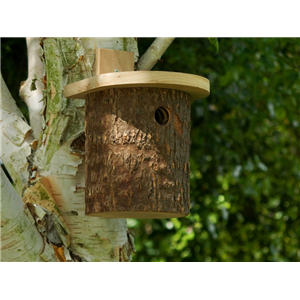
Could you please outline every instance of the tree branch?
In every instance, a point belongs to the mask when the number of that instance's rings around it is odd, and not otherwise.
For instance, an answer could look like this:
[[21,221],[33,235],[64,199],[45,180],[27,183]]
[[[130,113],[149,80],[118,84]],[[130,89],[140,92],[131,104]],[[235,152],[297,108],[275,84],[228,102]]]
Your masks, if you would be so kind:
[[154,41],[144,54],[139,61],[137,66],[137,70],[151,70],[167,49],[173,41],[176,38],[156,38]]
[[26,122],[24,117],[18,108],[7,87],[0,73],[1,81],[1,90],[0,113],[0,128],[2,141],[1,142],[1,159],[9,173],[16,186],[16,188],[20,196],[22,196],[23,190],[27,187],[29,179],[29,170],[28,172],[29,164],[27,158],[31,155],[32,149],[36,147],[36,141],[31,133],[32,129]]
[[[28,77],[24,84],[20,87],[20,96],[27,105],[29,110],[30,124],[33,130],[33,135],[37,138],[39,137],[41,130],[42,123],[41,114],[41,110],[43,105],[42,101],[43,95],[43,83],[40,81],[44,75],[44,68],[42,60],[40,58],[41,53],[40,42],[40,38],[26,38],[27,47],[28,51]],[[33,84],[33,80],[36,78],[40,79],[40,80],[36,80]],[[32,89],[32,85],[36,89],[34,90]]]
[[43,238],[35,226],[35,222],[29,210],[25,205],[9,181],[1,167],[1,169],[1,229],[1,261],[17,261],[21,262],[32,261],[38,262],[41,261],[58,261],[55,255],[54,249],[49,244],[45,242]]

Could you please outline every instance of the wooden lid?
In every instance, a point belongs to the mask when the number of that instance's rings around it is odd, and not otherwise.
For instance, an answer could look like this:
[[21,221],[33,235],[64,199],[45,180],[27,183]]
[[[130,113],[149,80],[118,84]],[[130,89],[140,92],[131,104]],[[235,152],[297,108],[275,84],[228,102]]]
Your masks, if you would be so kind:
[[122,72],[106,73],[85,79],[65,86],[64,89],[64,95],[66,98],[81,99],[85,99],[87,95],[91,93],[113,88],[123,88],[142,87],[165,88],[179,90],[190,94],[192,100],[203,98],[209,96],[210,88],[209,80],[203,77],[191,74],[172,72],[150,71],[130,71],[128,72]]

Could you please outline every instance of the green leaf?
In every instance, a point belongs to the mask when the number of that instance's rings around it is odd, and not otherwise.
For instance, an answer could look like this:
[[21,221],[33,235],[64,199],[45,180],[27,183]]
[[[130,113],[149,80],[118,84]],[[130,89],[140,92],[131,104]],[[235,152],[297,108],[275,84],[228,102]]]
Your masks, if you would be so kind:
[[208,38],[209,42],[215,47],[216,51],[215,56],[217,54],[219,50],[219,46],[218,39],[216,38]]

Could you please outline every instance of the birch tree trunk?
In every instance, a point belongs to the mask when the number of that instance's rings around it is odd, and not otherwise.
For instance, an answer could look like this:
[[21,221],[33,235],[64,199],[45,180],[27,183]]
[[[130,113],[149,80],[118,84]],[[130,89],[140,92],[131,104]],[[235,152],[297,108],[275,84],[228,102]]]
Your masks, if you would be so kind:
[[21,262],[32,261],[57,261],[58,259],[53,248],[47,243],[39,232],[36,226],[34,226],[35,221],[31,214],[30,210],[23,202],[7,178],[2,169],[1,170],[1,259],[7,261],[17,261]]
[[[85,181],[85,158],[84,111],[85,101],[80,99],[66,99],[63,95],[64,85],[95,75],[94,64],[96,48],[106,48],[134,52],[135,62],[138,62],[138,51],[136,38],[27,38],[29,63],[28,78],[22,87],[20,93],[29,108],[31,126],[29,126],[15,104],[4,82],[1,83],[1,125],[2,135],[1,158],[15,184],[15,189],[9,188],[9,183],[5,175],[1,173],[1,187],[3,191],[1,201],[1,261],[130,261],[134,249],[133,236],[128,232],[126,219],[103,219],[85,215],[84,185]],[[13,228],[19,228],[15,236]]]

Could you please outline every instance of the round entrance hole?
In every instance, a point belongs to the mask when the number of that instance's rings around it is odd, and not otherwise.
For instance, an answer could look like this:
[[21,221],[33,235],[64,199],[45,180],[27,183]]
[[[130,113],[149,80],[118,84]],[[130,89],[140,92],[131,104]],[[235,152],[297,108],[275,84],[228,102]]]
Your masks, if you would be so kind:
[[161,125],[166,125],[168,122],[170,118],[170,114],[169,110],[165,107],[160,107],[156,109],[155,114],[155,120]]

